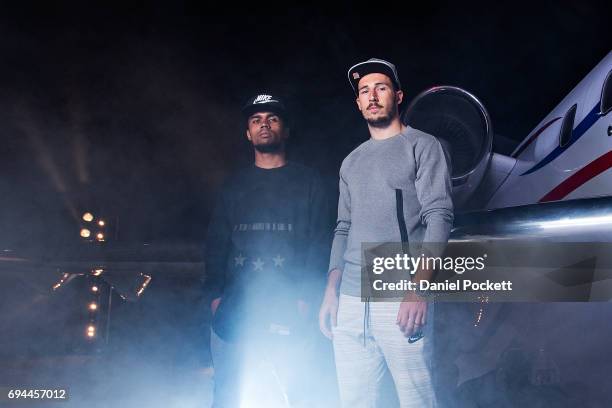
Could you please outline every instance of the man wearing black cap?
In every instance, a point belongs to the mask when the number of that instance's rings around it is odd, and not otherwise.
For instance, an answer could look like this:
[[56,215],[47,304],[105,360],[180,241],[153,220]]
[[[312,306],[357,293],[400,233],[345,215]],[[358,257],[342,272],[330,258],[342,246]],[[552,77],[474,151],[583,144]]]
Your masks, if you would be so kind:
[[[379,400],[380,382],[387,367],[393,378],[401,408],[435,406],[430,370],[433,304],[425,301],[420,292],[408,291],[400,302],[362,300],[362,243],[410,243],[410,248],[419,247],[430,256],[439,256],[449,236],[453,218],[450,174],[442,147],[435,137],[402,124],[397,110],[403,96],[395,65],[383,60],[371,59],[351,67],[348,72],[349,81],[355,93],[357,106],[367,123],[371,138],[359,146],[344,159],[340,172],[338,215],[330,259],[328,281],[319,315],[320,330],[333,341],[340,394],[343,406],[370,408]],[[428,280],[432,274],[431,270],[419,269],[412,281]]]
[[[265,406],[263,401],[253,401],[257,396],[240,394],[254,391],[252,385],[267,375],[271,380],[277,379],[284,398],[292,402],[299,400],[308,386],[303,376],[308,374],[303,362],[294,359],[305,355],[304,342],[308,337],[313,298],[325,275],[325,253],[329,244],[329,213],[321,182],[316,172],[309,168],[287,160],[285,146],[290,134],[287,111],[282,101],[274,95],[260,94],[251,98],[243,109],[247,139],[253,147],[255,163],[231,176],[222,189],[208,229],[206,259],[206,289],[211,295],[211,308],[213,315],[211,346],[215,371],[214,407],[239,407],[243,399]],[[260,373],[256,368],[260,359],[272,364],[274,373]]]

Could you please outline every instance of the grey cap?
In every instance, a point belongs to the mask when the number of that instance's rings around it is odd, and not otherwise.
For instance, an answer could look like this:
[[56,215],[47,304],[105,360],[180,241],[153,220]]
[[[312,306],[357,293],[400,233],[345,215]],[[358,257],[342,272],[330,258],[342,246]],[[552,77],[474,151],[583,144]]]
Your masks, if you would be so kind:
[[375,58],[371,58],[366,61],[355,64],[348,71],[348,79],[356,95],[358,91],[357,85],[360,79],[366,75],[373,73],[380,73],[388,76],[394,83],[398,90],[402,88],[399,79],[395,65],[385,60]]

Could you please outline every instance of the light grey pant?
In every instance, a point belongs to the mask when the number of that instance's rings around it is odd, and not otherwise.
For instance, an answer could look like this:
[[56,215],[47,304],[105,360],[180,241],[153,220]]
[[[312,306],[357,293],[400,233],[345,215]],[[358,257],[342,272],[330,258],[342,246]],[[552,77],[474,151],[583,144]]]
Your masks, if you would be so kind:
[[380,387],[387,366],[394,382],[401,408],[416,407],[422,408],[435,406],[435,396],[433,390],[431,376],[431,363],[433,316],[433,303],[428,303],[428,316],[423,338],[411,344],[395,324],[400,302],[369,302],[369,319],[365,320],[366,305],[361,298],[340,294],[337,325],[333,330],[333,341],[340,395],[343,407],[352,408],[374,408],[379,397]]

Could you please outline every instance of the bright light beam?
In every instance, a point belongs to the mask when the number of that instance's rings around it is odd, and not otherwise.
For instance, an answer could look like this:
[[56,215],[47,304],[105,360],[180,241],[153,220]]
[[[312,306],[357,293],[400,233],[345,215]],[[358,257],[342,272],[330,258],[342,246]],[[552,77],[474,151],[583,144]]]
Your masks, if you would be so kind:
[[541,228],[547,229],[558,228],[570,228],[590,226],[597,226],[608,225],[612,224],[612,215],[608,215],[606,216],[592,217],[570,218],[566,218],[558,220],[550,221],[537,222],[536,224]]

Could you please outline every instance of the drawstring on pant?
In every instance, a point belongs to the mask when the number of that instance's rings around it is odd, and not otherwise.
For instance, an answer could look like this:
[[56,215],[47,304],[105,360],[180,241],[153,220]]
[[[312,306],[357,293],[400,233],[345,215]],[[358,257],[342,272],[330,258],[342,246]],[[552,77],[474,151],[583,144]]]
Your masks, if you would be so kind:
[[368,296],[366,299],[364,307],[363,331],[363,340],[364,348],[366,345],[366,338],[367,328],[369,328],[369,301],[370,297]]

